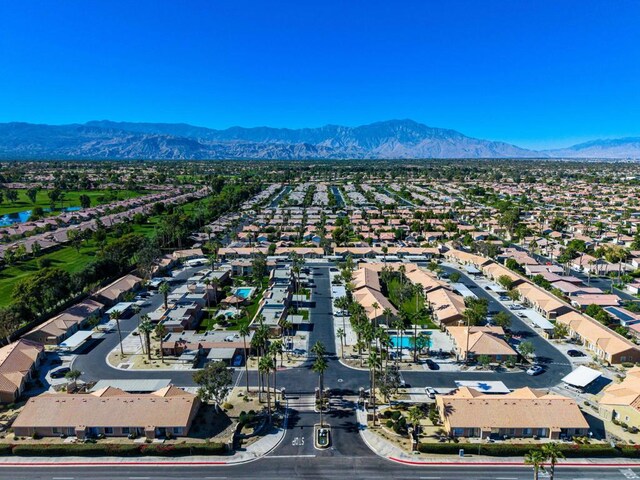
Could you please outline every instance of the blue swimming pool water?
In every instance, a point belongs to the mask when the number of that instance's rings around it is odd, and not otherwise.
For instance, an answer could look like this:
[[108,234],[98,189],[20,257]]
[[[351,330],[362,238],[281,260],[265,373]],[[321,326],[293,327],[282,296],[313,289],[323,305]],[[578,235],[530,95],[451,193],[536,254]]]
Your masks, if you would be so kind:
[[249,287],[240,287],[235,290],[235,295],[244,299],[248,298],[250,295],[253,289]]
[[[397,348],[399,344],[401,348],[414,348],[410,340],[414,337],[411,335],[404,335],[400,344],[400,336],[390,336],[390,339],[392,344],[394,348]],[[430,332],[422,332],[428,335],[430,335]]]

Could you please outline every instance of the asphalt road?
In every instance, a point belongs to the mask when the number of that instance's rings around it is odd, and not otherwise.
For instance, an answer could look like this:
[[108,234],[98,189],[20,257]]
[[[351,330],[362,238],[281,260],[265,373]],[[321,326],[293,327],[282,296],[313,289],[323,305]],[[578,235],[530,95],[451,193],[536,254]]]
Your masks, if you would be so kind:
[[[153,464],[153,459],[144,465],[74,466],[39,467],[28,465],[20,467],[0,466],[0,478],[37,480],[122,479],[130,480],[198,478],[213,480],[260,478],[264,480],[290,478],[317,479],[398,479],[434,480],[443,479],[512,480],[529,479],[533,476],[530,467],[518,465],[497,466],[422,465],[418,466],[402,464],[378,457],[364,444],[355,415],[355,403],[358,387],[368,387],[368,371],[349,368],[341,364],[335,354],[328,265],[313,266],[315,285],[311,299],[316,304],[311,313],[313,328],[310,334],[310,345],[320,340],[327,347],[329,367],[325,375],[325,387],[343,391],[331,399],[331,411],[325,415],[324,421],[331,426],[332,445],[327,450],[318,450],[313,446],[314,427],[319,421],[319,414],[313,411],[313,394],[319,378],[311,369],[312,357],[299,367],[278,371],[278,386],[285,386],[289,403],[289,416],[284,439],[274,451],[257,461],[234,466],[214,465],[172,466]],[[550,344],[542,339],[517,317],[503,307],[478,286],[472,290],[479,296],[489,299],[491,310],[506,310],[512,317],[512,330],[519,332],[533,342],[539,356],[547,360],[547,372],[534,378],[522,373],[469,372],[402,372],[405,380],[415,386],[453,387],[457,379],[500,380],[512,388],[528,385],[535,387],[550,387],[571,370],[568,360]],[[113,369],[105,363],[106,354],[118,344],[117,332],[109,334],[87,354],[78,357],[74,367],[81,369],[85,378],[171,378],[174,383],[181,386],[192,385],[191,372],[132,372]],[[640,467],[632,470],[625,466],[613,467],[560,467],[555,474],[557,479],[607,479],[640,478]],[[137,324],[137,319],[121,321],[123,330],[129,333]],[[175,280],[180,281],[190,277],[196,268],[178,274]],[[463,274],[461,281],[468,286],[474,285],[473,280]],[[156,296],[150,309],[157,307],[162,300],[161,296]],[[257,384],[256,372],[250,374],[250,384]],[[225,461],[224,457],[211,457],[212,462]]]
[[[403,372],[403,377],[411,386],[455,387],[455,380],[495,380],[504,382],[510,388],[529,386],[536,388],[547,388],[555,385],[572,370],[568,359],[551,344],[542,338],[518,317],[504,307],[466,275],[462,274],[461,282],[471,287],[475,294],[489,300],[489,310],[504,310],[511,316],[513,332],[532,342],[539,362],[545,366],[545,373],[532,377],[520,372],[443,372],[439,371]],[[328,353],[329,367],[325,375],[325,387],[352,390],[355,394],[359,387],[368,387],[368,371],[349,368],[340,363],[335,354],[335,340],[333,328],[331,290],[328,266],[313,265],[315,285],[311,300],[316,304],[311,313],[312,329],[309,335],[310,347],[318,340],[324,344]],[[84,380],[119,379],[169,378],[176,386],[194,386],[191,371],[131,371],[115,369],[106,363],[106,355],[118,345],[118,335],[116,331],[112,331],[99,340],[85,353],[78,355],[73,366],[82,372]],[[312,358],[297,368],[278,371],[278,385],[292,392],[313,392],[317,384],[317,377],[311,370]],[[124,337],[138,326],[136,317],[120,320]],[[179,273],[175,278],[177,282],[187,280],[198,268],[192,268]],[[161,295],[156,295],[152,299],[152,305],[141,312],[153,311],[163,300]],[[257,384],[256,373],[250,373],[250,384]],[[238,369],[235,377],[244,375],[243,369]],[[445,267],[445,271],[453,270]],[[243,377],[240,382],[246,382]]]
[[[445,466],[439,465],[417,466],[404,465],[374,457],[349,457],[322,455],[295,457],[274,455],[246,464],[234,466],[169,466],[165,465],[56,467],[0,467],[0,475],[4,478],[14,480],[81,480],[85,479],[100,480],[170,480],[194,478],[205,480],[245,479],[280,480],[291,478],[317,479],[416,480],[529,480],[533,477],[531,468],[527,466],[499,466],[485,465],[463,466]],[[556,467],[555,479],[606,480],[635,479],[640,477],[640,468],[631,468],[623,466],[607,467],[587,466]],[[541,475],[540,480],[547,479],[549,475]]]

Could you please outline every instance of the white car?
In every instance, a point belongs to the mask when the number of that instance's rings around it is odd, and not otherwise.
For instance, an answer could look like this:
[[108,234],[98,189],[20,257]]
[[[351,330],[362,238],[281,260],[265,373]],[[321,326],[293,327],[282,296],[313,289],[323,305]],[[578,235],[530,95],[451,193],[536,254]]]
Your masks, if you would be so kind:
[[532,365],[526,372],[527,375],[534,376],[542,373],[544,369],[543,368],[542,366],[538,365]]
[[425,387],[425,392],[430,399],[435,399],[436,393],[437,393],[433,387]]

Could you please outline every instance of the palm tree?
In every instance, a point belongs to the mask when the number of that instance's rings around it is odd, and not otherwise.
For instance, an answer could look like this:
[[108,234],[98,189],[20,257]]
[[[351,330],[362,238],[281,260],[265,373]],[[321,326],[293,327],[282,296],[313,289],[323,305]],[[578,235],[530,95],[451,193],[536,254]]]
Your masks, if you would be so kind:
[[162,322],[159,322],[155,327],[155,335],[159,338],[160,344],[161,362],[164,363],[164,355],[163,346],[164,338],[167,333],[167,329],[166,328]]
[[[323,428],[323,421],[324,399],[324,373],[328,367],[328,363],[323,354],[317,356],[311,369],[319,375],[319,385],[320,407],[319,409],[320,413],[320,427]],[[319,343],[316,343],[315,347]]]
[[389,320],[390,316],[394,313],[392,311],[389,307],[385,307],[382,313],[385,317],[386,325],[388,329],[390,325]]
[[249,384],[248,361],[248,354],[247,343],[246,339],[250,334],[249,324],[247,323],[241,325],[239,333],[243,338],[245,359],[245,368],[246,386],[246,390],[247,396],[249,393]]
[[[139,330],[141,318],[139,315],[141,308],[139,305],[133,304],[135,305],[132,305],[133,316],[138,316],[137,319],[137,327]],[[141,346],[144,352],[144,344],[142,338],[142,336],[140,336],[140,340]]]
[[163,295],[164,301],[164,306],[166,310],[168,307],[168,295],[170,291],[170,287],[168,283],[169,282],[163,282],[159,287],[159,292]]
[[209,288],[211,284],[211,279],[207,278],[203,281],[203,283],[206,288],[206,295],[207,305],[207,309],[210,309],[210,303]]
[[550,480],[554,480],[554,472],[558,459],[562,459],[566,457],[560,449],[557,443],[552,442],[542,446],[542,452],[546,459],[550,464]]
[[417,440],[418,436],[420,427],[420,420],[424,417],[422,410],[417,406],[412,406],[408,411],[407,418],[412,425],[413,426],[414,436]]
[[151,349],[150,340],[151,342],[150,336],[154,329],[153,325],[150,320],[149,316],[145,314],[142,317],[141,322],[138,330],[144,334],[147,348],[147,355],[149,360],[151,360]]
[[399,342],[397,342],[396,347],[396,361],[397,363],[399,356],[400,358],[400,351],[402,343],[404,324],[403,320],[399,318],[398,318],[393,322],[393,326],[396,330],[399,335]]
[[377,316],[378,318],[377,312],[380,307],[380,305],[376,302],[374,302],[371,306],[374,310],[374,317],[373,321],[377,321]]
[[214,305],[218,306],[217,290],[219,286],[219,282],[220,283],[218,278],[213,278],[210,280],[210,284],[213,289],[213,295]]
[[273,360],[273,375],[274,381],[273,385],[274,391],[276,396],[274,400],[277,400],[277,380],[276,376],[277,372],[277,355],[279,354],[281,357],[281,365],[282,363],[282,353],[283,345],[281,340],[276,340],[271,342],[269,346],[269,353]]
[[121,354],[124,358],[124,353],[122,339],[122,334],[119,321],[122,312],[118,310],[113,310],[110,315],[110,319],[116,321],[117,329],[119,337],[119,342],[120,346]]
[[[264,356],[266,347],[268,340],[268,328],[261,323],[260,321],[260,325],[255,332],[253,337],[251,341],[251,345],[257,353],[258,359],[258,364],[260,364],[261,358]],[[263,386],[264,384],[262,371],[259,370],[260,374],[258,379],[259,395],[259,401],[261,401],[261,394],[264,389]]]
[[531,450],[529,453],[525,454],[524,459],[525,464],[532,466],[534,471],[534,480],[538,480],[540,471],[545,471],[544,465],[543,465],[546,460],[545,454],[540,450]]
[[267,397],[267,404],[268,422],[271,423],[271,402],[270,404],[271,396],[269,378],[271,371],[275,368],[273,358],[269,356],[265,356],[260,359],[259,364],[259,371],[263,376],[264,374],[266,379]]
[[376,425],[376,386],[375,379],[377,370],[381,365],[380,359],[377,353],[373,352],[369,354],[368,362],[368,366],[370,370],[370,397],[372,402],[373,410],[373,424]]
[[344,343],[346,335],[344,330],[345,329],[339,328],[336,333],[341,343],[341,358],[344,358],[344,351],[345,347]]

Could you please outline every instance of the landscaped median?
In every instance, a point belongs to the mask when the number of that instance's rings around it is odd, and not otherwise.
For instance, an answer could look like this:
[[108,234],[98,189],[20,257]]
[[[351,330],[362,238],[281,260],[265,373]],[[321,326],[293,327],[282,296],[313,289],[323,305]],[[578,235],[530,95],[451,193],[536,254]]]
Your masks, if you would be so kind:
[[0,444],[0,455],[5,456],[11,455],[20,456],[105,456],[125,457],[146,456],[161,456],[166,457],[200,455],[223,455],[228,453],[227,446],[221,443],[189,443],[165,445],[157,444],[119,444],[97,443],[85,443],[83,444]]
[[[475,443],[419,443],[418,448],[419,452],[426,454],[447,454],[458,455],[461,448],[468,454],[502,457],[511,457],[522,456],[539,447],[539,444],[519,444],[485,443],[479,444]],[[614,457],[640,458],[640,445],[634,446],[621,445],[613,447],[607,444],[561,444],[556,444],[561,452],[568,458]]]

